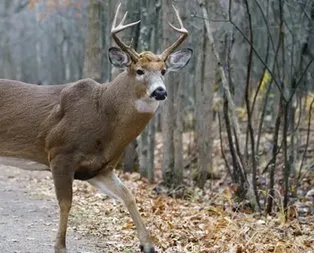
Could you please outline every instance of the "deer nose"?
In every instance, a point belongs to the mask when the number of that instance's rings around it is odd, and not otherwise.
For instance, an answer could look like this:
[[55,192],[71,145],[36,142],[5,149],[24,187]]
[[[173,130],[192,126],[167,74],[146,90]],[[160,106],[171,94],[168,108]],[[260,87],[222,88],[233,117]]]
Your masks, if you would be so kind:
[[155,98],[157,100],[165,100],[167,96],[167,92],[164,88],[160,87],[159,87],[153,91],[151,95],[151,97]]

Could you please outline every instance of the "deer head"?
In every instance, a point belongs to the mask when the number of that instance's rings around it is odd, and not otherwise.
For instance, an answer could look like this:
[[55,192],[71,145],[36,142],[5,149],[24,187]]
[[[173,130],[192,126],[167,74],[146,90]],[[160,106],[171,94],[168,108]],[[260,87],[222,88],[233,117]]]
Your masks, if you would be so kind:
[[176,16],[180,25],[179,29],[169,23],[170,26],[177,32],[181,34],[178,40],[166,49],[159,55],[153,53],[149,51],[145,51],[141,53],[137,53],[134,49],[127,45],[118,38],[116,34],[126,29],[137,24],[141,21],[139,21],[124,25],[127,14],[126,12],[119,25],[116,25],[117,22],[117,18],[121,4],[119,4],[115,14],[111,32],[113,39],[120,48],[115,47],[109,48],[109,59],[113,66],[120,68],[126,69],[130,78],[134,78],[134,83],[139,104],[145,103],[148,104],[167,99],[167,91],[164,82],[164,77],[167,72],[180,70],[187,65],[192,55],[192,50],[188,48],[173,52],[185,39],[188,35],[188,31],[184,27],[178,11],[173,5]]

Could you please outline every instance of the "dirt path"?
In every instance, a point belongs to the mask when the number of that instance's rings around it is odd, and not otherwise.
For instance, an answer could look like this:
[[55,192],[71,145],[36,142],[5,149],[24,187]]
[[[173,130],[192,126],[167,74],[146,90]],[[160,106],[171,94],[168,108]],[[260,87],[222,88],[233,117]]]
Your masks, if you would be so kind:
[[[26,187],[27,181],[23,179],[38,177],[38,178],[47,176],[46,172],[33,172],[22,170],[6,164],[17,166],[33,166],[33,164],[13,161],[13,163],[4,158],[0,158],[0,253],[52,253],[57,226],[58,208],[55,200],[36,199]],[[68,237],[68,245],[69,253],[90,253],[107,252],[100,248],[100,239],[92,237],[84,238],[80,235],[69,230]]]

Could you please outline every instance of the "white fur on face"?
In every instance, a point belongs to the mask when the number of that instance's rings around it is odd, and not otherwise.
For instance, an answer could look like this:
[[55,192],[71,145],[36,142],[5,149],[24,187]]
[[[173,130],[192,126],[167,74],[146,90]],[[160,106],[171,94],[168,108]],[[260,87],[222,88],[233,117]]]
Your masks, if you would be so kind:
[[161,71],[145,71],[143,75],[136,75],[136,79],[141,82],[146,82],[147,84],[148,89],[147,94],[148,92],[149,96],[153,93],[153,91],[160,87],[166,90],[165,84],[164,83],[164,79],[160,72]]
[[160,72],[161,71],[147,71],[142,75],[136,75],[136,79],[139,81],[148,83],[147,84],[147,91],[145,96],[135,101],[135,106],[138,112],[143,113],[153,113],[157,110],[160,103],[161,102],[151,97],[151,95],[156,89],[160,87],[166,90],[165,84],[164,83],[164,79]]
[[159,71],[157,72],[149,72],[148,75],[148,91],[150,95],[158,88],[160,87],[166,90],[165,84],[164,83],[164,79],[160,72]]

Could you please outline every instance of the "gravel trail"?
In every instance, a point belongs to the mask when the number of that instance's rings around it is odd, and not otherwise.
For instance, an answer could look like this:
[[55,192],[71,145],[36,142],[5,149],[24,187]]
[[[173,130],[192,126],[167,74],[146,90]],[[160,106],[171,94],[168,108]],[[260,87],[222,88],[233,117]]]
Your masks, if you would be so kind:
[[[9,160],[5,158],[0,158],[0,253],[53,253],[53,246],[56,233],[58,217],[58,209],[56,200],[36,199],[26,186],[27,182],[27,178],[42,177],[47,176],[46,172],[36,172],[23,170],[18,168],[39,166],[29,162],[23,161]],[[101,246],[100,238],[88,237],[84,237],[70,230],[68,233],[68,253],[95,253],[106,252]]]

